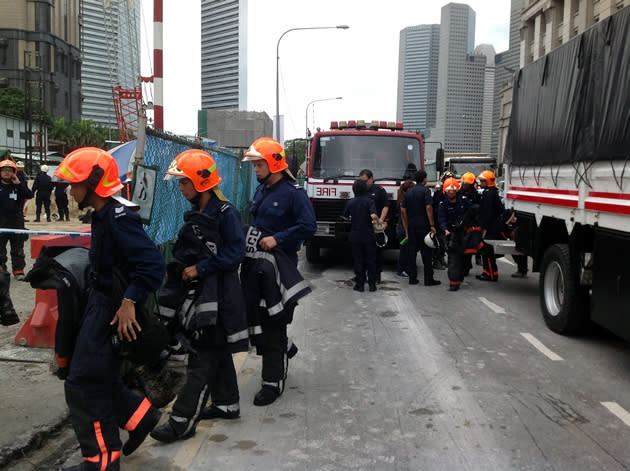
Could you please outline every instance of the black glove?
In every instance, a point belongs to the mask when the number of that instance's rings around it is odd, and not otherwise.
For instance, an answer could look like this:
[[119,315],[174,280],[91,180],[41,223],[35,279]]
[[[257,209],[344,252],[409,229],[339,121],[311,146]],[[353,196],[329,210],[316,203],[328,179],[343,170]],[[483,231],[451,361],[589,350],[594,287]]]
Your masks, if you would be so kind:
[[65,380],[67,377],[69,373],[69,367],[61,367],[57,370],[56,374],[57,376],[60,380]]

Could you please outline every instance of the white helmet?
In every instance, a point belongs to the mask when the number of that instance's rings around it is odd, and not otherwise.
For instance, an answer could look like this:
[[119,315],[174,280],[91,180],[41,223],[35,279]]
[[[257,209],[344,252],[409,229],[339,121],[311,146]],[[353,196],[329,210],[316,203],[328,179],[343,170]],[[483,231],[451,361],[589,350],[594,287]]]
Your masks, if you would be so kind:
[[433,232],[429,232],[424,238],[424,242],[428,247],[433,249],[437,248],[439,244],[438,240],[436,236]]
[[47,173],[49,169],[47,165],[46,166],[45,164],[41,166],[40,169],[42,172]]

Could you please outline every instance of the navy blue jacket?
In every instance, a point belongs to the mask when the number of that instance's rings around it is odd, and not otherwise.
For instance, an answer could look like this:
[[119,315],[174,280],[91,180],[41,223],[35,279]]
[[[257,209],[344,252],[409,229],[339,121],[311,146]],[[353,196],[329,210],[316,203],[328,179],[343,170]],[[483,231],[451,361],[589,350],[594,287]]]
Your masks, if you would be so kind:
[[[128,285],[123,297],[138,302],[143,301],[146,295],[157,290],[161,285],[166,269],[165,262],[160,252],[144,230],[139,215],[135,212],[112,199],[110,199],[104,207],[93,213],[92,218],[90,257],[93,271],[99,270],[93,287],[105,293],[111,293],[113,281],[112,272],[114,265],[127,277]],[[100,253],[99,261],[95,258],[100,246]]]
[[426,206],[433,206],[433,201],[431,191],[424,185],[418,184],[406,191],[404,197],[401,203],[401,207],[406,209],[407,213],[408,227],[414,229],[427,229],[430,227],[430,223],[427,213]]
[[371,214],[378,214],[374,201],[370,196],[366,195],[353,198],[346,203],[343,215],[346,219],[349,215],[351,219],[351,230],[349,236],[349,242],[368,242],[375,241],[375,235],[372,224]]
[[280,181],[269,187],[262,184],[258,186],[254,195],[252,206],[250,210],[252,217],[252,225],[262,232],[262,237],[273,236],[279,247],[295,260],[301,243],[312,236],[317,228],[314,210],[305,190],[287,177],[283,177]]
[[[211,218],[218,219],[219,223],[219,231],[222,243],[221,248],[217,254],[211,254],[204,260],[197,263],[196,267],[200,277],[205,277],[210,273],[220,271],[227,272],[237,270],[245,255],[245,239],[243,231],[239,212],[229,203],[222,201],[215,197],[213,193],[211,198],[204,208],[203,213]],[[194,205],[193,210],[199,211],[199,207]]]
[[57,200],[66,201],[68,200],[68,196],[66,192],[66,188],[70,185],[68,182],[54,182],[53,184],[55,195],[56,202]]
[[440,202],[438,212],[438,220],[440,228],[444,231],[448,230],[453,231],[452,226],[455,225],[461,224],[467,211],[471,205],[471,201],[466,197],[458,194],[455,202],[449,202],[447,198]]
[[0,207],[2,216],[7,216],[9,217],[18,215],[22,218],[24,204],[25,200],[33,197],[33,193],[29,189],[25,181],[20,180],[19,184],[12,183],[8,184],[0,183]]
[[489,187],[483,190],[480,206],[480,219],[482,229],[487,231],[485,239],[494,239],[499,238],[499,234],[501,230],[502,224],[501,217],[505,208],[501,200],[498,189],[495,187]]
[[52,178],[45,173],[40,173],[36,177],[32,187],[32,191],[33,193],[37,192],[37,197],[41,199],[42,198],[49,198],[53,189]]

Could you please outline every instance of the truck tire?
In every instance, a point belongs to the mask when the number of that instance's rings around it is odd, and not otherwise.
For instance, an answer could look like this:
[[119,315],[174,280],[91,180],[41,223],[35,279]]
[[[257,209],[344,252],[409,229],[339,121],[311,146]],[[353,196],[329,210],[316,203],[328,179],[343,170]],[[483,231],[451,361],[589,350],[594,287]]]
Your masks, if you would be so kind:
[[555,244],[548,248],[544,255],[541,265],[539,283],[540,303],[545,323],[551,330],[559,334],[566,335],[579,332],[587,324],[589,302],[586,290],[580,286],[577,266],[571,258],[570,250],[567,244]]
[[320,255],[320,248],[312,242],[307,242],[306,245],[306,258],[309,263],[315,263],[319,261]]

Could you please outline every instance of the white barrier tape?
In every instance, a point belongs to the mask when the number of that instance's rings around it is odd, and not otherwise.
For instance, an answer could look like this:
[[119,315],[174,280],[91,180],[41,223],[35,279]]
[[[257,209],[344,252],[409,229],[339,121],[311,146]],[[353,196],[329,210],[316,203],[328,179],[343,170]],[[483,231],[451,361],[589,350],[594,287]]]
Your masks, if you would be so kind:
[[92,233],[88,232],[64,231],[37,231],[33,230],[13,229],[0,228],[0,234],[18,234],[41,235],[64,235],[74,237],[86,236],[90,237]]

